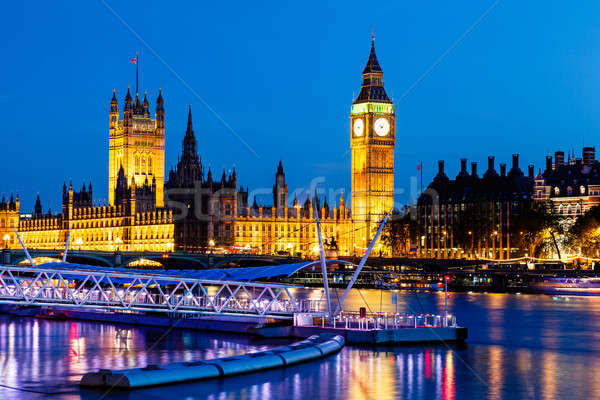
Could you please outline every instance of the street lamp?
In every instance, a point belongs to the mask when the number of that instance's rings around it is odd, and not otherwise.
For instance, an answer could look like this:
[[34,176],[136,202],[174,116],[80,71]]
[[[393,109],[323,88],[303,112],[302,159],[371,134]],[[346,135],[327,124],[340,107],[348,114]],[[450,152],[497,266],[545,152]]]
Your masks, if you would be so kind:
[[211,239],[210,241],[209,239],[210,254],[214,253],[213,252],[213,249],[215,245],[215,243],[213,239]]
[[5,234],[3,238],[3,239],[5,243],[5,248],[8,249],[8,243],[10,240],[10,236],[9,234]]

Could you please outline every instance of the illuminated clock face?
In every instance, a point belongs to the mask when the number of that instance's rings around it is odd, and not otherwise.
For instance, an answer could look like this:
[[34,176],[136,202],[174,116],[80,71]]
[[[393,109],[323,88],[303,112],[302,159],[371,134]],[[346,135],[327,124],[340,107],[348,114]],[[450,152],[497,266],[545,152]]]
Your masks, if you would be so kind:
[[364,131],[364,123],[362,119],[360,118],[359,118],[355,120],[353,125],[353,129],[355,136],[359,137],[362,136],[362,135]]
[[379,136],[386,136],[388,133],[390,129],[390,125],[388,120],[384,118],[380,118],[375,121],[374,127],[375,133]]

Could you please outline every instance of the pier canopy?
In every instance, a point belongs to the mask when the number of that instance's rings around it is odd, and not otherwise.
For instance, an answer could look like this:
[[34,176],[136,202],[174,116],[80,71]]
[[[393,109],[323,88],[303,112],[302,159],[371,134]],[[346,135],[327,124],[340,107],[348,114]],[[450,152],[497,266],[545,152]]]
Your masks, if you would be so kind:
[[[52,262],[36,265],[36,267],[50,268],[56,270],[61,270],[65,272],[72,271],[86,271],[131,274],[155,275],[164,277],[169,276],[176,278],[187,278],[220,281],[253,281],[269,279],[280,277],[287,277],[303,269],[314,267],[320,265],[320,260],[272,266],[267,266],[236,268],[206,269],[194,270],[170,270],[121,268],[110,268],[81,264],[62,262]],[[352,263],[340,260],[326,260],[327,265],[333,265],[340,264],[353,265]]]

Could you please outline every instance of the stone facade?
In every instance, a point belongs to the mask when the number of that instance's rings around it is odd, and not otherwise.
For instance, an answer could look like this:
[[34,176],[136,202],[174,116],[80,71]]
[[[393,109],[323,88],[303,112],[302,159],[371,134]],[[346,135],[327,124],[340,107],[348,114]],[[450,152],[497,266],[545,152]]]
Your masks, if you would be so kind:
[[511,221],[526,207],[530,207],[533,201],[533,166],[529,165],[527,177],[520,169],[518,163],[518,155],[514,153],[512,169],[506,174],[506,164],[500,164],[500,175],[495,169],[493,156],[488,157],[488,168],[481,178],[477,173],[477,163],[472,163],[470,175],[467,169],[467,160],[462,158],[460,172],[453,181],[448,178],[444,170],[444,161],[439,161],[438,172],[433,181],[418,199],[417,208],[418,234],[417,253],[420,257],[443,258],[465,258],[510,259],[518,250],[513,247],[517,233],[512,230]]
[[592,207],[600,204],[600,162],[595,159],[595,147],[583,147],[582,158],[576,158],[573,152],[565,162],[564,152],[560,151],[555,152],[554,161],[550,155],[546,157],[545,170],[535,177],[534,196],[537,202],[550,202],[554,213],[563,217],[565,222],[570,224],[580,215],[586,212]]

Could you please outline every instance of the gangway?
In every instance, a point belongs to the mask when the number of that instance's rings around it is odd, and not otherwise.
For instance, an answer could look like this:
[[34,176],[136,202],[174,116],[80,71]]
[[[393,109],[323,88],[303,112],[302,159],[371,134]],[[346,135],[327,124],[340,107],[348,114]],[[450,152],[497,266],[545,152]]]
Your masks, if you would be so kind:
[[162,271],[158,273],[92,267],[83,265],[57,262],[33,266],[16,266],[4,265],[0,266],[0,304],[27,306],[41,306],[61,308],[123,312],[161,312],[173,315],[242,315],[281,319],[292,319],[295,313],[306,311],[309,304],[295,298],[294,293],[297,286],[283,284],[204,279],[183,275],[178,275],[176,271]]

